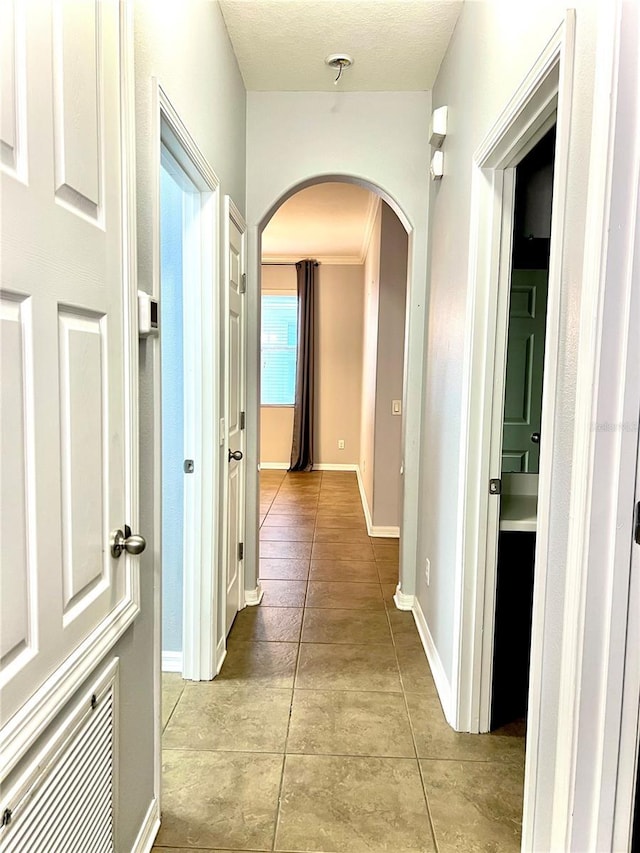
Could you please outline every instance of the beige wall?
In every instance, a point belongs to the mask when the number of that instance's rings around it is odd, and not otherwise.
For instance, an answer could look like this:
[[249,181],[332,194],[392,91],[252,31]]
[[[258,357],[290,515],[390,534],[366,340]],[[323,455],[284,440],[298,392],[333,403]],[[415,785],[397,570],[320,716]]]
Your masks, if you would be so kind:
[[406,231],[393,211],[382,201],[377,215],[365,263],[363,304],[364,324],[362,379],[360,466],[365,495],[373,527],[399,527],[401,512],[401,482],[400,473],[402,438],[402,417],[392,415],[392,400],[403,398],[403,380],[408,242]]
[[[316,291],[316,395],[315,462],[319,464],[357,464],[359,460],[363,325],[363,267],[359,265],[320,265],[317,270]],[[286,407],[263,407],[261,409],[261,463],[288,463],[290,458],[293,409]],[[296,267],[263,265],[262,270],[262,291],[296,291]],[[346,442],[344,450],[337,449],[340,438]]]
[[403,382],[408,244],[407,233],[395,213],[383,201],[382,206],[380,249],[377,362],[375,381],[375,422],[373,475],[374,479],[372,520],[375,527],[399,527],[401,519],[401,486],[402,416],[392,415],[392,401],[403,399]]

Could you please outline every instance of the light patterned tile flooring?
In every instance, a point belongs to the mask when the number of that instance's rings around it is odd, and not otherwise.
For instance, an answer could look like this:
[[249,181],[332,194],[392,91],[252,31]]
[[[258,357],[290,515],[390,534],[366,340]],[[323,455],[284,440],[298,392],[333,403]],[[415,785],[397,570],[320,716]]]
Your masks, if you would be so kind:
[[154,849],[158,853],[265,851],[329,853],[470,853],[520,850],[524,738],[506,733],[479,736],[455,733],[446,723],[412,615],[396,610],[392,598],[398,571],[397,542],[368,538],[355,475],[341,472],[301,474],[267,471],[261,473],[261,574],[265,593],[262,605],[239,612],[229,637],[228,654],[220,676],[211,683],[189,683],[167,673],[163,691],[164,752],[162,825]]

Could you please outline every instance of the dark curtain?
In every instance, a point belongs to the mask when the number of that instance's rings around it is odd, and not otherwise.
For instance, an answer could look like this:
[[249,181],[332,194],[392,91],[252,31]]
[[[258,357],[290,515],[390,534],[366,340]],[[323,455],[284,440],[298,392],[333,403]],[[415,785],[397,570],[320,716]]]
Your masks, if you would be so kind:
[[297,263],[298,329],[296,387],[290,471],[311,471],[313,466],[314,398],[314,330],[315,326],[314,293],[317,262],[310,260],[304,260]]

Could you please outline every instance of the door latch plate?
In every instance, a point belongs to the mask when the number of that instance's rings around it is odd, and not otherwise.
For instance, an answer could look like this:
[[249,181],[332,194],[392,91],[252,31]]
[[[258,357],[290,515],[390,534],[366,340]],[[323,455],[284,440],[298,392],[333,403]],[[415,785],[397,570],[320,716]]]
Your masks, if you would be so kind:
[[489,493],[492,495],[501,495],[501,488],[502,484],[500,478],[494,478],[489,480]]
[[190,459],[185,459],[184,462],[183,467],[184,473],[193,473],[194,471],[194,460]]

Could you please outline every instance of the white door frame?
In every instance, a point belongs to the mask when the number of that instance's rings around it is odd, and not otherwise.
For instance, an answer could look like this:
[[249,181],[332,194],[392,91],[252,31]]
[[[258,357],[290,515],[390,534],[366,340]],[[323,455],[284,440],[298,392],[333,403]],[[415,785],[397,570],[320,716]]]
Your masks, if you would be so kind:
[[[548,538],[550,488],[559,338],[561,262],[563,243],[575,16],[571,11],[475,154],[472,179],[470,294],[469,326],[466,337],[468,347],[465,355],[467,410],[462,432],[461,499],[462,532],[458,545],[463,570],[458,587],[455,629],[457,671],[453,679],[455,726],[459,731],[489,731],[494,624],[499,501],[489,495],[489,477],[501,477],[500,460],[509,296],[508,286],[513,222],[514,167],[557,120],[550,265],[541,434],[545,436],[540,452],[538,512],[536,551],[536,598],[543,602],[545,557]],[[536,607],[534,618],[543,618],[542,608]]]
[[633,540],[633,509],[637,500],[638,428],[640,409],[640,236],[640,10],[635,0],[615,0],[600,16],[599,29],[580,322],[575,420],[563,628],[553,813],[551,817],[551,848],[594,852],[629,849],[639,741],[640,669],[640,556]]
[[[189,497],[189,513],[185,515],[185,555],[189,560],[185,567],[184,585],[182,674],[189,680],[210,680],[216,673],[216,576],[215,567],[219,536],[215,510],[219,493],[219,460],[211,439],[215,434],[219,416],[219,340],[216,330],[220,329],[219,308],[219,180],[196,144],[159,82],[154,79],[154,151],[153,246],[154,268],[152,295],[160,301],[160,174],[162,145],[166,147],[200,192],[199,233],[193,238],[200,241],[200,266],[192,271],[202,284],[187,308],[192,322],[190,367],[194,374],[192,383],[185,390],[185,412],[190,411],[194,418],[186,427],[198,470],[194,472],[195,481]],[[154,413],[155,435],[162,442],[160,346],[154,346]],[[157,451],[155,477],[155,542],[162,543],[161,517],[162,497],[161,453]],[[155,556],[156,578],[161,581],[161,546]],[[161,657],[161,621],[156,634],[157,658]],[[160,336],[162,332],[162,306],[160,302]],[[160,597],[156,619],[161,620]],[[155,687],[159,698],[161,687],[159,682]]]

